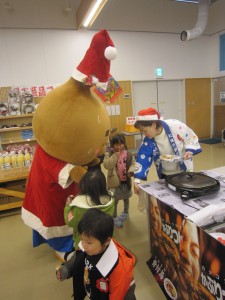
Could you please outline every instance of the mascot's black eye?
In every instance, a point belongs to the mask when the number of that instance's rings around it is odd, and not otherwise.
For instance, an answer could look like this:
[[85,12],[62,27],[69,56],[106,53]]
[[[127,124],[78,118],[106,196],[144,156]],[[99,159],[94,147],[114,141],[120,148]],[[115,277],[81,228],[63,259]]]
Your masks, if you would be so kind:
[[105,134],[105,137],[108,137],[109,135],[109,129],[108,129]]

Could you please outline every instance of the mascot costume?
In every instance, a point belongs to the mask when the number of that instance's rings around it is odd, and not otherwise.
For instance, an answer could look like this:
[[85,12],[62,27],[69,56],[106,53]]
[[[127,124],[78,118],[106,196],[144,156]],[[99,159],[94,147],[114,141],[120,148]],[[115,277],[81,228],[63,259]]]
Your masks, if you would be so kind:
[[75,195],[79,193],[79,181],[86,171],[88,166],[93,166],[99,163],[98,156],[101,156],[104,152],[110,129],[110,121],[105,106],[99,96],[99,91],[106,91],[112,80],[110,73],[110,61],[116,57],[117,52],[107,30],[103,30],[94,35],[90,46],[81,62],[73,73],[72,77],[65,83],[52,90],[39,104],[33,118],[33,130],[38,143],[32,164],[27,184],[25,197],[22,209],[22,218],[25,224],[33,228],[33,247],[37,246],[43,243],[48,243],[55,251],[56,256],[62,260],[65,258],[64,254],[73,251],[73,244],[72,229],[65,225],[64,218],[64,208],[67,197],[71,194]]

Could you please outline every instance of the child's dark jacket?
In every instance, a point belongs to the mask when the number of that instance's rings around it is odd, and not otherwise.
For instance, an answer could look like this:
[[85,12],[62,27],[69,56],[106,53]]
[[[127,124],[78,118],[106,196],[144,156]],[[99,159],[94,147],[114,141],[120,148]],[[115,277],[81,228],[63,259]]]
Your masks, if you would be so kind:
[[[82,247],[81,242],[79,245],[80,249],[76,253],[76,259],[74,267],[73,279],[74,293],[74,300],[83,300],[87,293],[91,300],[123,300],[130,286],[134,283],[133,275],[133,271],[135,263],[135,256],[116,241],[112,239],[108,247],[96,263],[94,256],[88,256]],[[84,282],[89,283],[85,286]]]

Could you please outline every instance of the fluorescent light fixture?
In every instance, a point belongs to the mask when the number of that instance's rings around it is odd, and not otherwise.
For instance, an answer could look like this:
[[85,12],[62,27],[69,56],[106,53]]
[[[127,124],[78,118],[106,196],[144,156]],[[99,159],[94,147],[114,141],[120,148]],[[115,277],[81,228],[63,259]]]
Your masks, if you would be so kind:
[[90,11],[84,21],[83,26],[86,28],[92,24],[102,9],[105,4],[107,0],[97,0],[95,4],[94,3]]
[[89,28],[90,28],[93,23],[104,6],[106,4],[107,0],[93,0],[89,1],[85,0],[82,0],[79,9],[78,7],[77,15],[78,27]]
[[[179,2],[183,2],[190,3],[199,4],[200,0],[173,0],[171,1]],[[215,2],[219,0],[212,0],[208,2],[211,4]]]
[[200,2],[197,0],[175,0],[176,2],[180,2],[193,3],[197,4]]
[[3,6],[5,10],[6,9],[7,11],[11,11],[12,9],[11,3],[9,1],[5,1]]

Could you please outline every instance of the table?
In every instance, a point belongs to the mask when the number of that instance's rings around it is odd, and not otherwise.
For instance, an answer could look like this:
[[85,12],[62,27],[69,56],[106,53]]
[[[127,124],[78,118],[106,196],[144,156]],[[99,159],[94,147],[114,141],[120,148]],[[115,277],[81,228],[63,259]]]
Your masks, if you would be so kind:
[[[2,200],[1,198],[0,201],[0,211],[6,210],[14,208],[21,207],[22,205],[23,200],[19,199],[24,199],[25,193],[24,191],[18,191],[14,189],[16,187],[6,183],[12,183],[21,180],[21,181],[27,179],[29,172],[30,167],[20,167],[22,168],[17,168],[5,170],[1,170],[0,173],[0,195],[4,195]],[[4,196],[16,197],[12,199],[15,201],[11,202],[5,201]]]
[[[211,202],[216,201],[216,203],[225,201],[224,193],[225,189],[225,167],[221,167],[207,172],[220,180],[221,188],[219,192],[196,199],[192,199],[187,201],[182,201],[179,194],[166,187],[164,180],[142,184],[141,187],[147,195],[147,211],[149,230],[149,239],[151,254],[151,258],[146,262],[148,266],[165,295],[167,299],[178,299],[182,300],[201,299],[225,299],[225,261],[224,257],[225,253],[225,239],[220,241],[216,238],[218,234],[225,237],[225,224],[224,220],[218,224],[213,224],[205,226],[198,226],[187,218],[199,208],[198,203],[202,201],[207,205]],[[196,208],[188,205],[189,201],[196,203]]]

